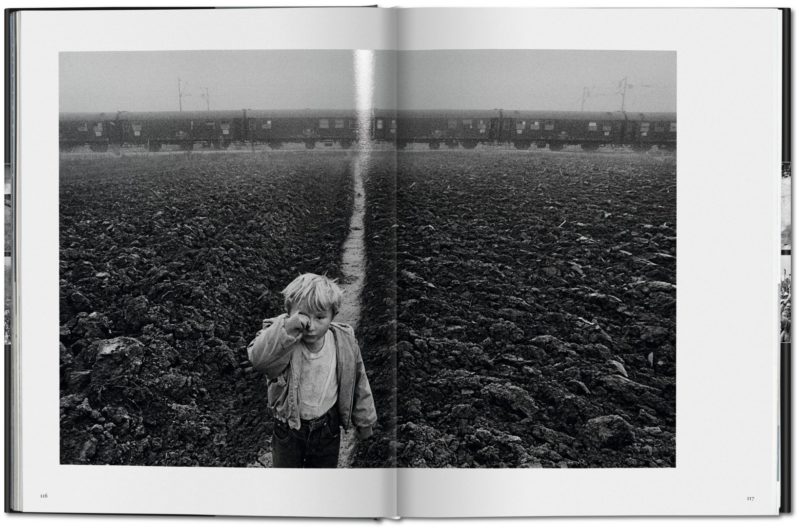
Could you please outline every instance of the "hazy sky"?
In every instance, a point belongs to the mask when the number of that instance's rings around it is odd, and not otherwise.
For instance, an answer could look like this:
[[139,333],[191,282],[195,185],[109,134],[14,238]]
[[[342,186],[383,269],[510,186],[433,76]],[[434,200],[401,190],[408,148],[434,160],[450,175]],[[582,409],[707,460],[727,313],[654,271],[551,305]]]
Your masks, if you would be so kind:
[[[392,52],[376,52],[374,103],[379,108],[399,107],[413,109],[458,108],[467,109],[580,110],[582,101],[585,110],[611,111],[621,109],[620,82],[627,77],[626,111],[676,111],[676,56],[675,52],[503,50],[447,50],[402,52],[396,55]],[[348,50],[269,50],[261,51],[70,52],[60,54],[60,108],[62,112],[87,111],[153,111],[178,110],[178,78],[181,79],[183,110],[206,110],[205,87],[208,91],[211,110],[326,108],[352,109],[355,105],[354,54]]]
[[[618,92],[623,79],[627,77],[625,110],[654,111],[676,111],[676,56],[675,52],[605,51],[494,50],[443,50],[401,53],[398,63],[398,97],[401,108],[422,109],[445,108],[539,110],[581,110],[582,98],[584,110],[614,111],[621,109],[621,96]],[[584,99],[584,86],[589,91]]]
[[204,87],[208,89],[211,110],[310,108],[354,108],[355,101],[353,52],[347,50],[292,50],[282,51],[100,52],[78,53],[62,53],[60,59],[60,108],[61,112],[80,111],[152,111],[179,110],[178,81],[180,77],[184,110],[203,110],[207,109]]

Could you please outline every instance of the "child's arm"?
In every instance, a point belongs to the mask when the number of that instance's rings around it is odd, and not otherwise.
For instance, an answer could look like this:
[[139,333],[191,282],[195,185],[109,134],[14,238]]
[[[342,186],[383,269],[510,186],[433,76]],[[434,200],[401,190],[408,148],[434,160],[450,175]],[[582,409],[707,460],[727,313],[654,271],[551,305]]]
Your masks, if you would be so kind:
[[287,318],[286,314],[275,318],[264,320],[263,327],[247,347],[248,357],[255,370],[266,374],[269,379],[277,378],[287,367],[291,358],[291,346],[299,340],[301,335],[287,332],[285,325]]
[[373,397],[364,366],[360,350],[356,344],[356,357],[357,363],[355,387],[353,403],[352,421],[356,428],[356,434],[359,440],[364,440],[372,435],[373,424],[377,423],[377,415]]

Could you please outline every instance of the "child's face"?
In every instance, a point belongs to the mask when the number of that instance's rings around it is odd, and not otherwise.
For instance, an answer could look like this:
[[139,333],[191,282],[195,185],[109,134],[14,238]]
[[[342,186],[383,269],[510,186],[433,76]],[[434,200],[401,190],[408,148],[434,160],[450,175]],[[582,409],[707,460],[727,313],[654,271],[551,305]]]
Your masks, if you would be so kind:
[[302,340],[307,343],[314,343],[322,339],[327,332],[334,316],[330,308],[323,311],[313,311],[305,303],[301,303],[290,312],[290,316],[299,313],[305,315],[309,320],[308,326],[303,332]]

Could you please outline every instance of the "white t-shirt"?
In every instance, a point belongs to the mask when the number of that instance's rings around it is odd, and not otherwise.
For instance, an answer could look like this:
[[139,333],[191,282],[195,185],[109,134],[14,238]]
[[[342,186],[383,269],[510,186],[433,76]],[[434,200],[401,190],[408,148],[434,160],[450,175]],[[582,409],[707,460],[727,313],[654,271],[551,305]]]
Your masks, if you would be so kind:
[[313,353],[302,343],[302,357],[299,388],[300,418],[304,420],[316,419],[323,415],[336,403],[338,395],[338,383],[336,375],[336,354],[333,333],[329,329],[324,338],[323,348],[318,353]]

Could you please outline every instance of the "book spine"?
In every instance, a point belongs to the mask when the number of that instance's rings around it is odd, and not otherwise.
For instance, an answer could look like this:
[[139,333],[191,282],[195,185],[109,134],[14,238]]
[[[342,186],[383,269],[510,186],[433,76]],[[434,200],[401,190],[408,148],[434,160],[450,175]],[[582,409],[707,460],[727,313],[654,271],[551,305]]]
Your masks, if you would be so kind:
[[[791,371],[791,307],[788,309],[788,332],[782,332],[780,358],[780,419],[779,446],[780,464],[779,468],[780,494],[780,502],[779,513],[791,513]],[[782,8],[782,15],[782,150],[782,179],[789,178],[789,194],[791,198],[791,11],[787,8]],[[788,262],[789,275],[789,294],[791,294],[791,242],[787,245],[782,243],[782,261]],[[784,212],[781,216],[791,219],[791,212]],[[791,199],[787,203],[791,209]],[[785,209],[787,201],[782,201]]]
[[16,308],[16,290],[14,252],[16,242],[15,231],[15,211],[13,204],[16,171],[16,111],[17,72],[16,67],[18,54],[17,43],[17,9],[4,9],[5,33],[5,101],[4,183],[5,233],[5,242],[4,271],[5,275],[4,326],[5,375],[4,412],[5,469],[4,478],[5,489],[4,500],[4,512],[18,511],[19,460],[17,439],[18,431],[17,385],[19,380],[16,376],[17,361],[14,336]]

